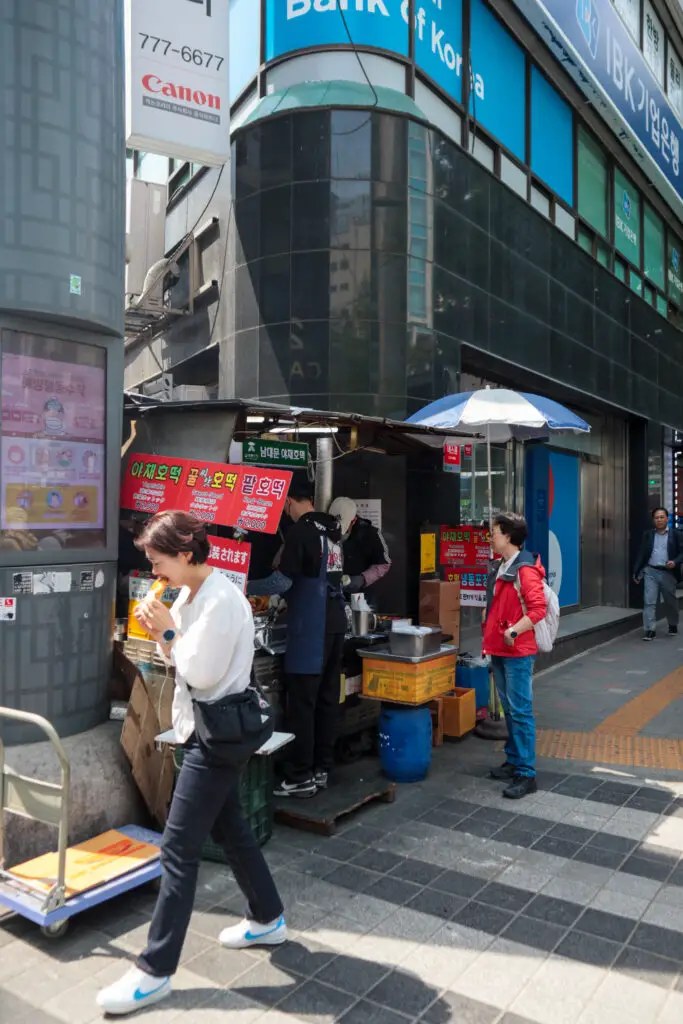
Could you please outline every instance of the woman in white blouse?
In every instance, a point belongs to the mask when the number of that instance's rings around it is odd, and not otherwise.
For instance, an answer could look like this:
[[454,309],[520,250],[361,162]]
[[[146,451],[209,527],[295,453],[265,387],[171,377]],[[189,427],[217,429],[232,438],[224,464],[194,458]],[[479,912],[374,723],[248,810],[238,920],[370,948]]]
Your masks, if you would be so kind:
[[125,1015],[166,998],[171,992],[171,978],[177,969],[193,907],[202,847],[209,834],[224,846],[228,862],[247,901],[246,919],[221,933],[220,943],[230,949],[281,944],[287,937],[282,903],[262,852],[245,820],[240,801],[240,767],[211,761],[195,739],[192,700],[215,701],[244,691],[249,685],[253,654],[254,625],[250,606],[236,585],[206,563],[210,548],[204,524],[184,512],[170,511],[157,514],[146,526],[136,544],[145,551],[155,575],[182,592],[169,612],[156,595],[141,605],[135,613],[177,672],[172,717],[177,740],[185,745],[185,755],[177,782],[161,846],[162,881],[145,951],[121,980],[99,993],[98,1005],[105,1013]]

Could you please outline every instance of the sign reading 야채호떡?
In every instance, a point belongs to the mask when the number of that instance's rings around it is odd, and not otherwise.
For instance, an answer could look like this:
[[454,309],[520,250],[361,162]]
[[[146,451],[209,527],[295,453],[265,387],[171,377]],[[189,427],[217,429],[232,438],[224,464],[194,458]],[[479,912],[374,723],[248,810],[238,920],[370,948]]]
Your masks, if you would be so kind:
[[219,167],[227,161],[230,151],[228,46],[230,0],[125,0],[126,88],[126,134],[128,147]]
[[683,180],[681,176],[680,140],[683,133],[683,126],[634,39],[610,0],[513,0],[545,42],[639,164],[651,176],[679,216],[683,216]]
[[292,474],[288,471],[133,453],[129,458],[121,489],[121,508],[153,514],[168,509],[185,510],[205,522],[265,533],[276,533],[279,524]]
[[252,464],[293,469],[307,467],[309,458],[309,449],[307,443],[282,441],[265,438],[247,439],[243,444],[243,462]]

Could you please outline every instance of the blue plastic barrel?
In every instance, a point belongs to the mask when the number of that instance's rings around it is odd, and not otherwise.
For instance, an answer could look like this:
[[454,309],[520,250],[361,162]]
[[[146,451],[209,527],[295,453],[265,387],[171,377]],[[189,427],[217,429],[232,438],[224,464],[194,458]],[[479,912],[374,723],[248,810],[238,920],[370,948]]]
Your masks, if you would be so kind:
[[488,666],[476,666],[458,663],[456,667],[456,686],[460,688],[475,689],[476,708],[481,708],[489,705],[490,683]]
[[407,783],[422,781],[429,772],[432,755],[432,722],[430,710],[427,706],[418,708],[408,707],[383,706],[379,723],[379,748],[380,762],[385,775],[393,781]]

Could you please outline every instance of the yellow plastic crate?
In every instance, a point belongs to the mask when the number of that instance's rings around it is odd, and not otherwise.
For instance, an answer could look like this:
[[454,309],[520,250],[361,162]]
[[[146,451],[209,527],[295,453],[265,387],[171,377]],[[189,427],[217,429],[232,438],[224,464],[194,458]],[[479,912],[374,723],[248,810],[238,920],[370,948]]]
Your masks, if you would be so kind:
[[456,652],[422,663],[405,663],[368,658],[363,658],[363,677],[362,692],[365,696],[402,703],[417,705],[448,692],[454,688]]

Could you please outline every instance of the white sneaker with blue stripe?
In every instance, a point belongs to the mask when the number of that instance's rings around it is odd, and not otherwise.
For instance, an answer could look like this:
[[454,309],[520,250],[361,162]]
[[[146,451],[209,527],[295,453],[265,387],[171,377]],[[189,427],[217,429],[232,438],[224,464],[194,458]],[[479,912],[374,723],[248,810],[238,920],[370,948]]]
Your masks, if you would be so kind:
[[234,926],[224,929],[219,936],[219,941],[222,946],[232,949],[241,949],[253,946],[277,946],[287,941],[288,934],[284,916],[281,916],[268,924],[262,924],[246,919]]
[[127,1015],[159,1002],[171,994],[171,977],[154,977],[144,972],[137,967],[133,967],[117,982],[100,992],[97,997],[97,1005],[105,1013],[111,1015]]

